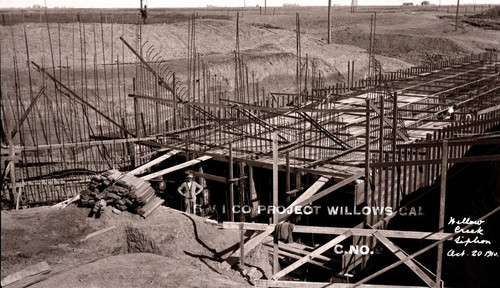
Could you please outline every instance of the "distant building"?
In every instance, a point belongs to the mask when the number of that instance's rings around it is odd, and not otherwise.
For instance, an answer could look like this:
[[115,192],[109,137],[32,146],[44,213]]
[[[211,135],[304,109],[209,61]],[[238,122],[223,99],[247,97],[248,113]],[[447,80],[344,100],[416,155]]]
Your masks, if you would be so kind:
[[430,1],[422,1],[421,4],[422,6],[426,5],[430,5]]
[[405,2],[405,4],[404,2],[402,6],[413,6],[413,3],[411,2]]

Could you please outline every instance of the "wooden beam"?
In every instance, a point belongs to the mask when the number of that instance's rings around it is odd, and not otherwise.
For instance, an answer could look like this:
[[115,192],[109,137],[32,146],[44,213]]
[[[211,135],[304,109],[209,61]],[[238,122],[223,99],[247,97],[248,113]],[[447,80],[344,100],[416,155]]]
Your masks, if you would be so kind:
[[[278,208],[278,139],[278,135],[277,131],[272,133],[273,147],[273,174],[272,172],[273,178],[273,206]],[[278,258],[278,253],[279,249],[278,244],[277,242],[273,244],[273,273],[277,273],[280,268]],[[279,221],[279,216],[277,213],[273,213],[273,222],[276,226]]]
[[116,228],[117,227],[113,225],[113,226],[108,227],[97,231],[89,234],[84,238],[79,241],[81,242],[85,241],[91,238],[107,232],[112,230]]
[[[432,160],[415,160],[411,161],[389,162],[383,162],[371,163],[371,167],[377,168],[388,167],[395,167],[399,166],[418,165],[437,164],[441,163],[441,159],[434,159]],[[463,163],[486,162],[491,162],[500,161],[500,154],[496,154],[494,155],[488,155],[472,156],[456,158],[449,158],[448,163]]]
[[313,202],[329,194],[346,185],[350,183],[363,176],[365,172],[363,171],[362,171],[345,179],[331,187],[324,190],[296,204],[298,206],[303,206]]
[[382,114],[378,108],[370,102],[370,108],[372,108],[379,116],[383,118],[383,121],[387,123],[393,130],[394,128],[396,132],[405,142],[409,141],[408,137],[403,133],[396,127],[391,127],[394,125],[384,116],[386,115]]
[[[380,234],[379,232],[376,232],[372,235],[375,237],[381,242],[393,253],[400,259],[406,258],[405,257],[409,255],[405,253],[397,246],[388,239]],[[436,287],[436,282],[435,282],[421,269],[420,269],[414,261],[416,261],[415,259],[411,259],[411,261],[408,261],[404,262],[408,267],[430,287]]]
[[[326,287],[335,288],[349,288],[353,287],[353,284],[345,283],[337,283],[319,282],[297,281],[284,281],[266,280],[255,280],[255,287],[261,287],[296,288],[294,287],[300,288],[304,287],[313,288],[322,288]],[[418,286],[396,285],[391,285],[369,284],[363,284],[357,287],[364,288],[429,288],[425,286]]]
[[149,168],[160,163],[174,155],[179,153],[181,151],[179,150],[173,150],[169,152],[145,164],[141,166],[136,168],[133,170],[128,172],[128,174],[135,175],[133,176],[138,175],[144,173]]
[[[304,200],[309,198],[313,195],[320,189],[329,181],[332,176],[322,176],[305,191],[294,201],[286,208],[292,210],[294,210],[292,209]],[[286,219],[292,215],[288,214],[280,217],[279,222],[286,220]]]
[[[353,109],[349,108],[343,109],[326,109],[305,107],[301,108],[287,108],[269,107],[245,104],[245,103],[231,105],[223,104],[209,103],[177,100],[158,98],[143,95],[133,94],[128,94],[128,96],[138,99],[142,99],[149,100],[162,103],[167,103],[191,106],[202,107],[206,107],[226,109],[247,110],[263,111],[272,113],[277,116],[289,117],[297,119],[299,118],[289,115],[280,115],[284,113],[306,112],[310,112],[337,113],[363,113],[367,112],[363,109]],[[227,99],[222,99],[220,100],[227,101]]]
[[[307,233],[322,234],[339,235],[349,231],[351,232],[353,236],[372,236],[376,232],[385,237],[390,238],[418,239],[425,240],[440,240],[452,234],[450,233],[417,231],[389,230],[382,230],[370,229],[354,228],[332,227],[310,226],[298,225],[294,225],[293,233]],[[254,223],[244,223],[244,230],[252,230],[263,231],[268,229],[269,227],[274,228],[274,224]],[[222,222],[222,229],[239,229],[239,222]]]
[[173,166],[166,169],[165,169],[140,177],[144,180],[150,180],[159,176],[162,176],[169,173],[174,172],[199,163],[207,160],[212,159],[212,156],[202,156],[184,163]]
[[[326,266],[324,262],[321,262],[313,260],[308,260],[307,264],[308,263],[327,270],[330,271],[334,270],[333,269],[333,268]],[[298,260],[302,258],[303,257],[296,254],[281,250],[281,246],[280,245],[279,255],[281,255]],[[271,245],[267,244],[263,244],[266,246],[271,247]]]
[[204,178],[204,179],[222,183],[227,183],[228,181],[227,177],[219,176],[211,174],[204,173],[192,170],[188,170],[185,172],[190,173],[191,173],[195,176],[200,178]]
[[[229,212],[229,219],[234,222],[234,215],[233,211],[234,203],[234,183],[231,181],[229,184],[229,201],[230,201],[228,210]],[[234,165],[233,160],[233,152],[232,143],[229,143],[229,179],[234,179],[233,172]]]
[[45,86],[42,86],[40,90],[37,94],[31,101],[28,107],[25,111],[21,117],[11,133],[11,138],[14,138],[17,133],[21,127],[23,123],[24,122],[31,111],[32,109],[35,105],[39,97],[43,94],[45,90]]
[[338,244],[352,235],[350,231],[346,231],[346,232],[342,234],[331,240],[325,244],[302,258],[291,265],[288,266],[284,269],[277,273],[275,273],[272,277],[273,280],[277,280],[282,277],[306,263],[310,260],[328,250],[332,247]]

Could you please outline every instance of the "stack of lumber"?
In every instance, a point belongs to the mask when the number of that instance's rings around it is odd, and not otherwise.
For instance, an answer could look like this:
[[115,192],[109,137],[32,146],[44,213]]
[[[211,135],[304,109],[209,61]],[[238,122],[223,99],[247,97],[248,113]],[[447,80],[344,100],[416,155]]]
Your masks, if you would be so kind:
[[105,200],[107,206],[111,206],[122,211],[128,211],[146,217],[154,211],[159,206],[165,201],[156,196],[155,191],[151,186],[149,182],[129,174],[124,174],[116,170],[109,170],[100,175],[93,176],[87,189],[83,190],[80,194],[80,199],[82,206],[89,207],[95,207],[101,200]]

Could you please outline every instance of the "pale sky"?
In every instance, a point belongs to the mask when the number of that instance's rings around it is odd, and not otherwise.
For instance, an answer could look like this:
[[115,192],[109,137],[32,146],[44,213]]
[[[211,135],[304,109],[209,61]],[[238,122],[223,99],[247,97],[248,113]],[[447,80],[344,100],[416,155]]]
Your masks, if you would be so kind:
[[[90,8],[138,8],[140,0],[0,0],[0,8],[20,8],[31,7],[36,4],[44,6],[46,1],[47,7]],[[240,7],[244,5],[254,7],[258,5],[264,6],[264,0],[190,0],[186,1],[164,0],[143,0],[148,7],[153,8],[166,7],[164,8],[189,7],[206,7],[207,4],[224,7]],[[267,7],[278,7],[283,5],[283,3],[294,3],[303,6],[326,6],[329,0],[267,0]],[[400,5],[404,2],[412,2],[418,5],[422,0],[358,0],[358,5]],[[499,4],[499,0],[460,0],[460,4]],[[430,4],[452,5],[456,5],[457,0],[430,0]],[[333,0],[331,4],[350,5],[351,0]]]

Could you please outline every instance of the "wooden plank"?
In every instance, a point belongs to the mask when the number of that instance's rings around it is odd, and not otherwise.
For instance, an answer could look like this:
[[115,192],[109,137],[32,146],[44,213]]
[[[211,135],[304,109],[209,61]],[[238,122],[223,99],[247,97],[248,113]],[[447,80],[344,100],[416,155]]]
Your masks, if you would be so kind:
[[[339,235],[349,231],[355,236],[373,236],[373,233],[378,232],[385,237],[390,238],[419,239],[432,240],[440,240],[452,234],[450,233],[415,231],[391,230],[379,230],[373,229],[353,228],[329,227],[294,225],[293,233],[303,233],[326,234]],[[271,225],[262,223],[244,223],[244,229],[262,231],[266,230],[270,227],[274,229],[274,225],[272,223]],[[239,229],[239,222],[222,222],[222,229]]]
[[129,174],[134,175],[138,175],[143,173],[149,168],[160,163],[174,155],[179,153],[181,151],[177,150],[173,150],[163,155],[141,166],[136,168],[133,170],[128,172]]
[[36,264],[6,276],[5,278],[1,280],[1,286],[4,287],[8,285],[28,277],[42,273],[50,271],[50,267],[47,262],[43,261]]
[[[344,283],[338,283],[318,282],[296,281],[284,281],[266,280],[255,280],[255,287],[261,287],[296,288],[294,287],[301,288],[305,287],[312,288],[323,288],[327,287],[332,288],[349,288],[354,287],[354,284]],[[424,286],[391,285],[369,284],[362,284],[355,287],[364,288],[429,288]]]
[[[332,268],[325,265],[325,263],[316,261],[314,260],[308,260],[308,262],[306,263],[312,264],[318,267],[331,271],[333,270]],[[302,256],[297,255],[293,253],[288,252],[281,250],[279,250],[279,255],[284,256],[298,260],[302,258]],[[272,247],[268,244],[265,244],[265,246]]]
[[157,196],[154,204],[153,207],[149,208],[149,210],[145,211],[143,215],[141,215],[145,218],[154,211],[161,205],[163,204],[165,200],[159,198]]
[[107,232],[112,230],[116,228],[117,227],[113,225],[113,226],[108,227],[97,231],[89,234],[84,238],[79,241],[81,242],[85,241],[91,238]]
[[[310,247],[303,244],[295,243],[297,242],[291,243],[285,243],[280,241],[279,244],[280,252],[282,251],[280,250],[286,251],[303,256],[304,256],[313,251],[315,247]],[[322,255],[318,255],[316,258],[317,261],[327,262],[331,262],[336,260]]]
[[[373,234],[380,242],[381,242],[393,253],[400,259],[404,259],[408,255],[405,253],[397,246],[388,239],[377,232]],[[403,262],[414,272],[430,287],[436,287],[436,284],[424,271],[420,269],[414,261],[416,261],[415,259],[411,259],[410,261]]]
[[212,159],[212,156],[203,156],[197,158],[178,165],[173,166],[166,169],[161,170],[157,172],[140,177],[140,178],[144,180],[148,180],[176,171],[196,164],[207,160]]
[[27,109],[26,109],[21,117],[11,133],[11,138],[14,138],[17,133],[28,116],[35,105],[39,97],[43,94],[45,90],[45,86],[42,86],[40,90],[37,94],[31,101]]
[[361,172],[351,176],[346,179],[345,179],[331,187],[324,190],[308,198],[303,200],[296,205],[298,206],[303,206],[313,202],[329,194],[346,185],[356,180],[361,177],[365,174],[364,170]]
[[[324,175],[323,175],[315,182],[286,208],[292,210],[293,210],[293,208],[306,199],[310,198],[312,196],[320,189],[330,180],[332,176]],[[292,215],[286,214],[288,215],[281,215],[279,221],[283,221]]]
[[49,208],[53,209],[57,209],[58,210],[63,209],[68,205],[76,201],[80,200],[80,193],[72,198],[68,199],[56,204],[49,207]]
[[277,280],[282,277],[306,263],[310,260],[328,250],[332,247],[336,245],[346,239],[352,235],[349,231],[342,234],[331,240],[325,244],[302,258],[291,265],[288,266],[284,269],[279,272],[274,274],[272,277],[273,280]]
[[215,175],[211,174],[204,173],[192,170],[187,170],[186,173],[190,173],[197,177],[202,178],[213,181],[222,183],[226,183],[228,182],[226,177],[220,176]]

